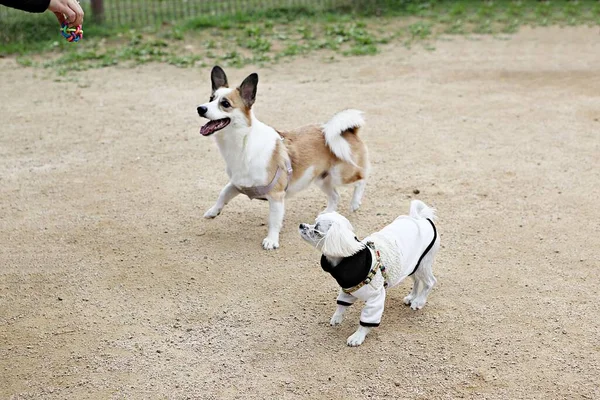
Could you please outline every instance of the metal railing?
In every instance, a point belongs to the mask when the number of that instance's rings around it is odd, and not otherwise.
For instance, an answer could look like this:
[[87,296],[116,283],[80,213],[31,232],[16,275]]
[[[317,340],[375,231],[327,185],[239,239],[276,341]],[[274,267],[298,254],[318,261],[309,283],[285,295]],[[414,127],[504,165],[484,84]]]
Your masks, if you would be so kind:
[[[314,10],[323,10],[344,5],[351,5],[353,0],[83,0],[82,4],[86,10],[86,20],[91,17],[96,21],[119,25],[145,25],[178,20],[201,16],[214,16],[273,9],[284,9],[304,7]],[[0,5],[0,22],[13,16],[20,12]]]

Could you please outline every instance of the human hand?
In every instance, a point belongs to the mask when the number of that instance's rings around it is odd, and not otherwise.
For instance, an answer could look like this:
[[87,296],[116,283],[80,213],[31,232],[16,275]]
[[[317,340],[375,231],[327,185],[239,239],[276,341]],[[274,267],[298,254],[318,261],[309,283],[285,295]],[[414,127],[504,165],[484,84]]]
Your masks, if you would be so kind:
[[84,12],[77,0],[50,0],[50,5],[49,3],[48,9],[54,13],[61,24],[65,22],[70,26],[73,27],[80,25],[83,23]]

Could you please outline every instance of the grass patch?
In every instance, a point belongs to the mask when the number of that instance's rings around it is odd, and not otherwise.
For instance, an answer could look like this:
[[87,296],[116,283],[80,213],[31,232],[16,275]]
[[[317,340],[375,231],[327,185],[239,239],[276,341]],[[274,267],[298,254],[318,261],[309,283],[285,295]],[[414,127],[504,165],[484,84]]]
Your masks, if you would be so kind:
[[61,75],[73,70],[83,70],[114,65],[136,65],[152,62],[164,62],[180,67],[188,67],[218,63],[237,67],[249,64],[266,64],[319,51],[330,52],[325,57],[373,55],[380,51],[381,45],[398,39],[408,47],[419,42],[428,51],[434,48],[430,41],[441,34],[484,34],[513,33],[523,26],[600,24],[600,2],[592,0],[566,1],[463,1],[356,0],[343,7],[327,10],[320,10],[307,7],[274,8],[269,10],[253,9],[249,11],[216,16],[204,14],[194,18],[140,27],[100,25],[86,22],[84,40],[76,44],[68,43],[60,37],[56,20],[51,14],[37,15],[18,13],[6,21],[0,21],[0,56],[15,54],[20,65],[53,68]]

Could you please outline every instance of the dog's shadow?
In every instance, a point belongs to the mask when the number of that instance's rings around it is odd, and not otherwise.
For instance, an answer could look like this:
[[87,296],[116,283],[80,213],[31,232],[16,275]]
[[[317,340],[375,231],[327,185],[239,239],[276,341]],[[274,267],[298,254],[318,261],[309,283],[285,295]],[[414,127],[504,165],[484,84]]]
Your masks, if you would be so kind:
[[213,219],[205,220],[200,224],[199,229],[202,235],[215,240],[219,241],[224,244],[229,243],[236,246],[243,242],[255,241],[259,238],[266,236],[268,227],[261,221],[248,221],[247,217],[240,216],[238,221],[237,215],[230,218],[223,218],[219,216]]
[[391,295],[388,291],[382,322],[384,319],[386,323],[392,324],[395,326],[403,325],[409,327],[416,325],[421,325],[431,318],[430,312],[428,312],[428,305],[419,310],[414,310],[408,305],[404,303],[404,296],[407,295],[412,287],[411,285],[407,285],[405,290],[404,286]]

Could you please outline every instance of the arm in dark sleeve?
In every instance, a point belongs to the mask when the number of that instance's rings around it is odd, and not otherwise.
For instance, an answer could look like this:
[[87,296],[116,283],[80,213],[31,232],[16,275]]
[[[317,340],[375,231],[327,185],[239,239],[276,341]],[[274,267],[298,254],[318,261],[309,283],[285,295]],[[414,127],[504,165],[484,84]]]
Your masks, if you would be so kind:
[[41,13],[45,11],[49,6],[50,0],[0,0],[0,4],[13,8],[29,12],[36,13]]

